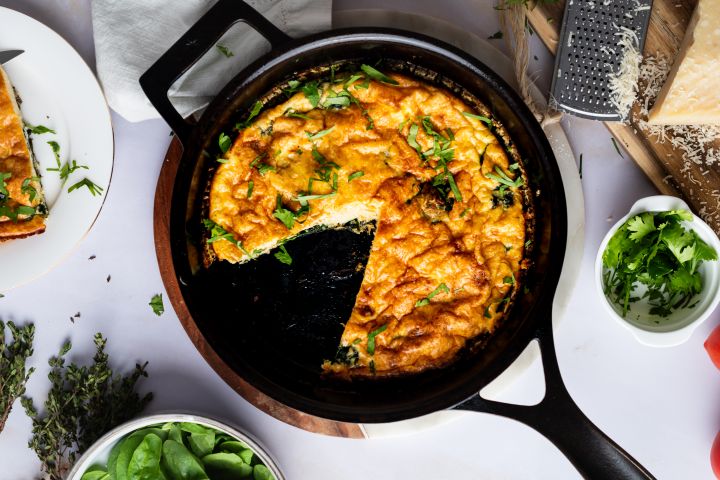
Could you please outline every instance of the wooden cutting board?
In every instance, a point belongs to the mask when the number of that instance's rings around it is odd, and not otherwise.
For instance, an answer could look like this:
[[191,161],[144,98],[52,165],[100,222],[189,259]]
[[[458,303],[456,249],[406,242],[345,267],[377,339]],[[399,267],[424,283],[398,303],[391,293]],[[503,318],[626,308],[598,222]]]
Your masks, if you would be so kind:
[[[628,125],[617,122],[604,122],[611,134],[624,145],[632,158],[647,175],[652,182],[662,193],[681,197],[718,233],[720,233],[720,166],[708,167],[683,160],[682,153],[672,147],[669,141],[663,142],[646,134],[635,124]],[[645,55],[663,55],[673,60],[698,0],[654,0],[649,27],[644,50]],[[565,0],[559,0],[554,3],[538,3],[533,9],[529,10],[528,17],[534,31],[552,53],[556,52],[565,4]],[[720,148],[720,141],[716,141],[716,148]]]

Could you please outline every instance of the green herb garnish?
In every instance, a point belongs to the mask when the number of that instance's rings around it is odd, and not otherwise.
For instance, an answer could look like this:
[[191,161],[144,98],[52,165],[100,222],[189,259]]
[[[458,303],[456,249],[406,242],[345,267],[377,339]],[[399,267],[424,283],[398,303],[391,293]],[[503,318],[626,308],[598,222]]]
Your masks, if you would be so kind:
[[307,135],[309,140],[313,141],[323,137],[330,133],[333,129],[334,130],[335,126],[330,127],[330,128],[316,132],[317,133],[306,132]]
[[429,304],[431,299],[437,295],[441,293],[449,293],[450,291],[448,287],[447,287],[445,283],[442,283],[437,287],[429,294],[425,298],[421,299],[416,302],[415,307],[421,307]]
[[251,179],[248,183],[247,194],[247,198],[250,198],[252,194],[254,186],[254,183]]
[[336,195],[336,192],[329,192],[331,193],[321,194],[299,195],[296,199],[301,205],[306,202],[310,200],[314,200],[327,198],[332,197]]
[[364,172],[362,171],[355,171],[348,176],[348,183],[357,178],[364,176]]
[[375,351],[375,338],[380,334],[386,330],[388,325],[386,324],[368,333],[367,348],[367,353],[370,355],[374,355]]
[[498,175],[491,173],[487,173],[486,176],[502,184],[512,188],[517,188],[525,184],[521,175],[518,175],[516,179],[512,180],[500,167],[496,165],[495,167],[495,171]]
[[157,316],[161,316],[164,312],[164,306],[162,296],[162,294],[155,294],[151,299],[149,303],[153,311]]
[[291,265],[292,263],[292,258],[291,256],[284,245],[280,245],[279,249],[274,255],[275,258],[282,263],[287,265]]
[[222,54],[226,57],[229,58],[235,55],[234,54],[228,47],[217,43],[216,47],[219,51]]
[[466,117],[475,119],[483,122],[492,127],[493,123],[494,122],[490,118],[468,112],[462,112],[462,115],[466,116]]
[[397,81],[389,77],[373,67],[364,63],[360,68],[366,75],[374,80],[384,83],[392,85],[400,85]]
[[93,196],[101,195],[104,189],[93,182],[86,177],[74,184],[68,188],[68,193],[83,187],[87,187],[87,188]]
[[12,177],[11,173],[4,172],[0,172],[0,200],[3,200],[9,197],[9,193],[7,189],[7,185],[6,180],[7,180]]
[[45,126],[41,125],[33,126],[29,124],[25,124],[26,128],[33,134],[44,134],[48,133],[55,134],[57,133],[53,130]]
[[59,169],[61,168],[60,151],[60,147],[58,143],[54,141],[48,141],[47,143],[51,148],[54,155],[56,162],[58,170]]
[[27,360],[33,353],[34,328],[33,324],[28,324],[22,327],[18,327],[11,321],[6,324],[10,334],[6,341],[6,326],[4,322],[0,320],[0,379],[3,379],[0,383],[0,431],[1,433],[8,418],[15,400],[25,393],[25,386],[34,369],[26,367]]
[[59,172],[60,179],[64,181],[68,178],[70,174],[74,173],[77,170],[82,169],[89,170],[89,167],[82,165],[77,164],[76,160],[72,160],[72,162],[67,162],[59,168],[48,168],[47,171],[55,171]]
[[[650,314],[665,317],[675,310],[689,306],[693,298],[702,291],[703,281],[698,268],[703,261],[717,260],[717,253],[692,230],[685,229],[680,222],[693,220],[692,214],[685,210],[648,212],[637,215],[627,220],[612,237],[603,253],[603,265],[605,269],[603,276],[605,293],[610,300],[622,308],[623,317],[627,315],[631,303],[646,297],[651,308]],[[638,285],[644,285],[647,289],[639,298],[635,292]]]
[[276,201],[276,208],[273,214],[273,216],[279,220],[285,225],[288,230],[292,230],[295,220],[295,213],[284,207],[282,203],[282,197],[278,193]]
[[317,81],[313,81],[307,83],[302,86],[301,90],[310,103],[313,109],[318,106],[320,99],[320,94]]
[[[252,120],[259,114],[262,109],[263,105],[262,101],[256,101],[253,105],[247,118],[242,122],[237,123],[234,127],[238,130],[242,130],[246,128],[250,125]],[[229,150],[230,143],[228,143],[228,148]],[[221,149],[223,148],[221,144]],[[224,152],[228,150],[223,150]]]
[[105,351],[106,340],[99,332],[94,339],[96,350],[91,366],[66,364],[65,356],[71,348],[70,342],[65,343],[57,356],[50,359],[49,364],[51,368],[48,377],[51,383],[44,406],[42,417],[35,407],[31,398],[22,398],[22,404],[32,421],[32,437],[28,445],[38,456],[45,479],[60,480],[65,479],[68,470],[75,462],[77,454],[85,451],[100,437],[114,427],[138,415],[152,399],[151,392],[141,397],[135,390],[139,378],[147,377],[146,364],[136,364],[134,371],[126,376],[115,374],[109,363],[109,358]]
[[218,139],[218,144],[220,149],[222,153],[226,153],[230,148],[232,144],[232,141],[228,135],[227,135],[223,132],[221,132]]

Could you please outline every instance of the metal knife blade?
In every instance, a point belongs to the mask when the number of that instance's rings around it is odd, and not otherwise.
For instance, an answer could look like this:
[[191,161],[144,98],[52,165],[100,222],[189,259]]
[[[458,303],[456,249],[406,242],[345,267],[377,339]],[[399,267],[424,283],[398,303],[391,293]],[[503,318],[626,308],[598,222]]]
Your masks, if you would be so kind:
[[1,65],[5,63],[25,52],[22,50],[7,50],[9,51],[4,51],[0,52],[0,65]]

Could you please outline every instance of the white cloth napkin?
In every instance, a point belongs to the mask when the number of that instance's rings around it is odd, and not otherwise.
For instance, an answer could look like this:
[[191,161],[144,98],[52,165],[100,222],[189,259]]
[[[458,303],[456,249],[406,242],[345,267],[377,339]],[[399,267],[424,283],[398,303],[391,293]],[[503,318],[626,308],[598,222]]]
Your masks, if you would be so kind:
[[[159,116],[144,94],[138,82],[139,77],[214,4],[214,0],[93,0],[92,5],[92,19],[96,52],[97,72],[110,107],[129,121],[140,121]],[[169,92],[170,100],[184,117],[204,107],[225,84],[243,68],[269,49],[269,43],[244,23],[237,23],[216,43],[227,48],[234,55],[228,58],[215,46],[172,86]],[[297,37],[328,29],[331,25],[332,0],[246,0],[249,4],[275,25],[291,36]]]

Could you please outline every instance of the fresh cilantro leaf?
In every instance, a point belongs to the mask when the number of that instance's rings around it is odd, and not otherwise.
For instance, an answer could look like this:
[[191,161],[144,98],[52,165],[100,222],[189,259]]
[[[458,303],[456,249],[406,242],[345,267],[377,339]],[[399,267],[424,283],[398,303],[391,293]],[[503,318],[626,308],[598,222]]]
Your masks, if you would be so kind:
[[301,90],[310,103],[313,109],[318,106],[320,99],[320,93],[318,89],[318,81],[313,81],[307,83],[302,86]]
[[222,153],[226,153],[230,148],[232,144],[232,141],[228,135],[227,135],[223,132],[221,132],[218,139],[218,144],[220,149]]
[[34,199],[38,196],[38,192],[36,188],[30,182],[39,182],[39,177],[30,177],[23,180],[21,187],[21,192],[28,196],[30,202],[34,201]]
[[369,65],[363,64],[360,68],[366,75],[376,81],[392,85],[400,85],[397,81],[389,77],[373,67]]
[[291,256],[284,245],[281,245],[278,250],[274,255],[275,258],[282,263],[287,265],[291,265],[292,263],[292,258]]
[[153,311],[157,316],[161,316],[164,312],[164,306],[162,296],[162,294],[155,294],[149,303]]
[[276,208],[273,214],[273,216],[282,222],[286,227],[289,231],[293,228],[295,220],[295,213],[285,208],[282,203],[282,197],[278,193],[276,201]]
[[628,219],[611,238],[603,254],[603,282],[605,293],[611,301],[622,308],[624,317],[630,311],[630,304],[640,299],[634,291],[642,283],[646,288],[642,296],[649,304],[651,314],[665,317],[680,308],[689,308],[691,302],[702,290],[702,277],[697,270],[702,261],[717,261],[717,253],[700,238],[697,233],[684,227],[681,222],[692,220],[692,214],[686,211],[645,212]]
[[629,236],[630,239],[636,241],[641,239],[649,233],[655,230],[654,217],[652,213],[646,213],[635,216],[628,221],[628,230],[632,232]]

